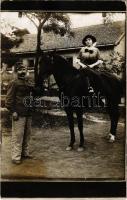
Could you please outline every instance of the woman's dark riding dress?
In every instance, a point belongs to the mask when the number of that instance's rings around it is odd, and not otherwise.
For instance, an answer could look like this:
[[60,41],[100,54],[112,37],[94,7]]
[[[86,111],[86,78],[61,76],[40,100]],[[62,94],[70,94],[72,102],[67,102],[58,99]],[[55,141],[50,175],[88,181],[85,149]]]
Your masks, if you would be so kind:
[[[98,48],[94,47],[89,47],[91,48],[87,47],[83,47],[80,51],[78,57],[76,58],[80,59],[81,62],[85,65],[91,65],[95,63],[99,60],[100,60],[100,53]],[[100,67],[99,65],[101,64],[98,64],[92,67],[90,67],[96,71],[100,71]],[[87,77],[88,86],[89,90],[91,90],[91,86],[89,78]]]

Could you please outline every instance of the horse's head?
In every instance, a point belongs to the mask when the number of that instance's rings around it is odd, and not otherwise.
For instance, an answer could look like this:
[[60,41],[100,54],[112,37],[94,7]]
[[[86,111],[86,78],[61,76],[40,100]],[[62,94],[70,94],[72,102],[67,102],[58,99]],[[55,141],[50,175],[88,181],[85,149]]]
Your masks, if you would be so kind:
[[53,64],[54,66],[53,57],[53,53],[43,53],[43,54],[39,62],[39,75],[43,78],[47,77],[53,73]]

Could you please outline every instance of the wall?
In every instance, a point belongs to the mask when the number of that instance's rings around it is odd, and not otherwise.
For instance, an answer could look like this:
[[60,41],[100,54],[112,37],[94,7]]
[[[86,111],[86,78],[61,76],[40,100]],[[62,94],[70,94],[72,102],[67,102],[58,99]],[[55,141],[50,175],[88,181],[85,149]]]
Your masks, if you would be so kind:
[[125,57],[125,45],[126,47],[125,35],[121,40],[119,44],[114,48],[115,50],[116,51],[120,53],[121,55]]
[[[110,56],[110,54],[114,52],[114,50],[118,51],[121,55],[125,56],[125,36],[115,48],[114,47],[114,46],[105,47],[101,47],[99,48],[102,59],[103,60],[108,60]],[[71,49],[73,50],[68,50],[60,51],[59,54],[67,58],[72,57],[73,57],[73,66],[77,68],[78,70],[80,67],[76,62],[77,57],[80,50],[81,49]],[[31,60],[31,61],[34,60],[34,55],[27,55],[23,56],[23,59],[27,58]],[[47,82],[49,83],[50,81],[51,86],[54,82],[55,83],[54,77],[52,76],[50,76],[50,80],[49,78]],[[57,88],[56,84],[55,86],[54,84],[53,88]],[[21,57],[20,59],[22,59],[22,54]]]

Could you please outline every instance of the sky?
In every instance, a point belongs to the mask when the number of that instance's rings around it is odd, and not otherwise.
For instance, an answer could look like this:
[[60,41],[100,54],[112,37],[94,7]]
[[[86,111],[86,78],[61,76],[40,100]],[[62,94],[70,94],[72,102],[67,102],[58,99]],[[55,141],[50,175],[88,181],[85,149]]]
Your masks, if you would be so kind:
[[[71,21],[72,27],[73,28],[79,27],[92,25],[101,24],[103,23],[102,17],[102,13],[93,13],[89,14],[83,13],[68,13],[69,16]],[[18,16],[18,12],[1,12],[1,19],[3,19],[8,23],[14,26],[21,28],[26,28],[28,29],[30,33],[36,33],[36,29],[35,27],[30,20],[24,17],[20,18]],[[113,20],[114,18],[114,22],[115,21],[125,20],[125,13],[115,13]],[[3,32],[6,32],[6,30],[10,30],[6,27],[8,26],[3,26]]]

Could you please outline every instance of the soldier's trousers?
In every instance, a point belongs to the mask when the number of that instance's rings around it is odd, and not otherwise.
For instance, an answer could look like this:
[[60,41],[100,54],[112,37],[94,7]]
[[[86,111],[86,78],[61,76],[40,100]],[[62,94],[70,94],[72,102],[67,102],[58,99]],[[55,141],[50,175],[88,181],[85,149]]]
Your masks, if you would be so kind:
[[22,155],[26,155],[25,156],[29,155],[29,144],[31,132],[31,126],[32,118],[28,116],[29,117],[19,117],[19,119],[15,121],[12,118],[12,153],[11,151],[12,155],[12,160],[20,160]]

